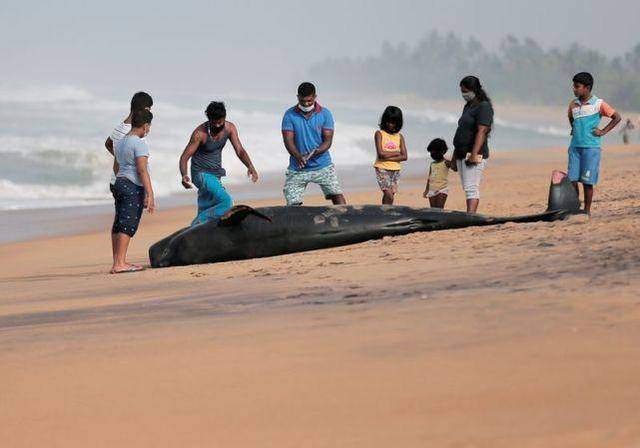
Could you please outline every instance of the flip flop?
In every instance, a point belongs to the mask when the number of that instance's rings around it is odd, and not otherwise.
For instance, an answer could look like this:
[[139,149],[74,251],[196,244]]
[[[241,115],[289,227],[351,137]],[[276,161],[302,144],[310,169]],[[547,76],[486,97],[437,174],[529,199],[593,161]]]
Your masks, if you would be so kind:
[[109,273],[114,274],[121,274],[126,273],[139,272],[145,270],[145,268],[141,266],[137,266],[133,265],[128,268],[123,270],[116,271],[112,271]]

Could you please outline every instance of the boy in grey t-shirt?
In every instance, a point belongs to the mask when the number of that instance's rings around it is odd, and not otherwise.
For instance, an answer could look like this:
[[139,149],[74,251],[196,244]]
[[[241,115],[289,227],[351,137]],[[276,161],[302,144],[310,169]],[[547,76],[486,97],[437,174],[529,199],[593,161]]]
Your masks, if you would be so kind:
[[138,186],[144,187],[143,182],[139,175],[136,160],[140,157],[149,157],[149,149],[145,141],[137,135],[133,134],[127,134],[116,144],[114,154],[119,167],[116,178],[126,178]]
[[149,132],[152,118],[151,112],[144,110],[137,110],[132,115],[132,129],[116,145],[114,153],[118,167],[118,171],[115,183],[113,187],[113,194],[115,201],[115,216],[112,231],[113,264],[111,274],[140,271],[143,267],[130,264],[126,262],[127,250],[131,239],[137,231],[143,209],[147,208],[149,213],[153,213],[155,209],[154,195],[148,169],[149,150],[142,138]]

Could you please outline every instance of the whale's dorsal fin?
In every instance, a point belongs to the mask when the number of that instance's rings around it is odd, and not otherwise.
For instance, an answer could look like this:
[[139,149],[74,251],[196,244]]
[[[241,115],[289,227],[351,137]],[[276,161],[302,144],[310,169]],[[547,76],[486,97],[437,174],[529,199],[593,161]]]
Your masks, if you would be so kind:
[[268,217],[249,206],[243,205],[238,205],[233,207],[222,216],[219,221],[218,225],[222,227],[234,226],[240,224],[247,216],[252,215],[256,216],[267,221],[272,222],[271,218]]

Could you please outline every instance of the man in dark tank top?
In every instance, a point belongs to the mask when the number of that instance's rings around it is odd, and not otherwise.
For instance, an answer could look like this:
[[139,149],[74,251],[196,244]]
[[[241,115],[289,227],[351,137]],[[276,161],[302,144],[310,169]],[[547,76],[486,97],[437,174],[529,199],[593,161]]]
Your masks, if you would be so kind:
[[[252,163],[248,154],[241,144],[236,126],[230,122],[226,121],[226,109],[223,102],[210,102],[205,112],[208,120],[200,125],[194,130],[188,143],[180,158],[179,167],[182,178],[182,185],[188,190],[195,185],[198,190],[198,208],[197,215],[191,225],[195,225],[219,218],[233,206],[233,200],[222,184],[220,179],[227,174],[222,165],[222,151],[226,144],[230,140],[237,156],[248,169],[248,175],[254,183],[258,181],[258,174]],[[191,158],[191,165],[190,176],[187,172],[188,162]]]

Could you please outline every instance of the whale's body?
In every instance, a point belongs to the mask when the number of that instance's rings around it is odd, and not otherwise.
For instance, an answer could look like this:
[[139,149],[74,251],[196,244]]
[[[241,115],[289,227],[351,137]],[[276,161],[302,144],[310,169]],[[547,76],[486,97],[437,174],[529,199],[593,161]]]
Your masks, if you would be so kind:
[[236,206],[220,220],[185,228],[154,244],[148,251],[152,267],[161,267],[209,263],[272,256],[353,244],[389,236],[403,235],[415,232],[441,230],[515,222],[554,221],[578,210],[579,204],[575,190],[566,179],[551,185],[548,210],[539,214],[514,217],[492,217],[455,211],[448,211],[429,208],[420,209],[403,206],[388,206],[368,205],[360,206],[278,207],[252,208],[245,206]]

